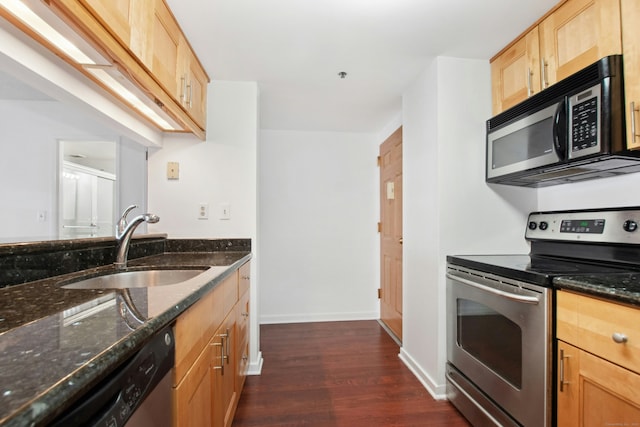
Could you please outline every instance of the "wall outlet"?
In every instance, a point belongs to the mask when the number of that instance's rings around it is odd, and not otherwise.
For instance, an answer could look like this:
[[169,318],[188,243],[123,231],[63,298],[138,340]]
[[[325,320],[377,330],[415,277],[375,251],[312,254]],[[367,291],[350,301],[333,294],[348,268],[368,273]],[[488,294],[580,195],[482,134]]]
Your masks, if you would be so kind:
[[209,218],[209,205],[207,204],[200,204],[198,207],[198,219],[200,219],[204,220]]

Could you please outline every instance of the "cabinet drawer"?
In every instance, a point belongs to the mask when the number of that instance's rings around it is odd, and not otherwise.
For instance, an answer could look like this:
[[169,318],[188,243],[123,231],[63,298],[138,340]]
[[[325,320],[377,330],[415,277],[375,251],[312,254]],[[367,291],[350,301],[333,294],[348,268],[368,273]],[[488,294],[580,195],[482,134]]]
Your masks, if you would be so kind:
[[[587,351],[633,371],[640,373],[640,309],[560,290],[557,294],[557,317],[558,323],[557,332],[558,338],[562,339]],[[613,339],[616,334],[618,339],[624,337],[627,341],[618,343]]]

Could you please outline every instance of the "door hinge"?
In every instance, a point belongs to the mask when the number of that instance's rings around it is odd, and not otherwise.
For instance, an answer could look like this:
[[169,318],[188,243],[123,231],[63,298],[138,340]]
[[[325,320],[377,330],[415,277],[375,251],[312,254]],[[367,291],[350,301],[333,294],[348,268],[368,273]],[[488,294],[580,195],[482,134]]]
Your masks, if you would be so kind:
[[382,160],[381,156],[377,156],[377,165],[379,168],[382,164]]
[[378,295],[378,299],[381,299],[382,295],[382,290],[383,289],[379,288],[377,290]]
[[381,233],[382,231],[382,224],[383,223],[379,222],[377,224],[377,229],[378,233]]

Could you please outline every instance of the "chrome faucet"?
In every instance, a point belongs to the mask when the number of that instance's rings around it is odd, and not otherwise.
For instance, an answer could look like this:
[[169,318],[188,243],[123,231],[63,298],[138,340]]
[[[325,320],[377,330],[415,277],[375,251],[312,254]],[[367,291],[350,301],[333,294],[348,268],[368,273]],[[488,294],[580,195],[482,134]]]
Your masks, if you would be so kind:
[[137,216],[129,223],[127,223],[126,217],[129,212],[137,207],[137,205],[130,205],[123,213],[116,227],[116,237],[118,245],[115,265],[116,269],[121,270],[126,268],[128,252],[131,238],[135,230],[142,222],[153,223],[157,223],[160,219],[157,215],[149,213]]

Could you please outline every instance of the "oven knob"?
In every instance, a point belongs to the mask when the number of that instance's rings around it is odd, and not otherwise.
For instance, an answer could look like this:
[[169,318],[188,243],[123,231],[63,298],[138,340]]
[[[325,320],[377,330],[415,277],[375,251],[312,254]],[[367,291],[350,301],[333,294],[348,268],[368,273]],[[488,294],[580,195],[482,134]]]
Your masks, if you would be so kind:
[[623,224],[623,229],[628,232],[633,232],[637,230],[638,225],[635,221],[631,220],[626,220]]
[[528,225],[528,227],[530,230],[534,230],[538,227],[537,226],[536,222],[532,221],[530,221]]
[[543,231],[547,229],[548,227],[548,223],[544,221],[541,221],[539,225],[540,230],[544,230]]

